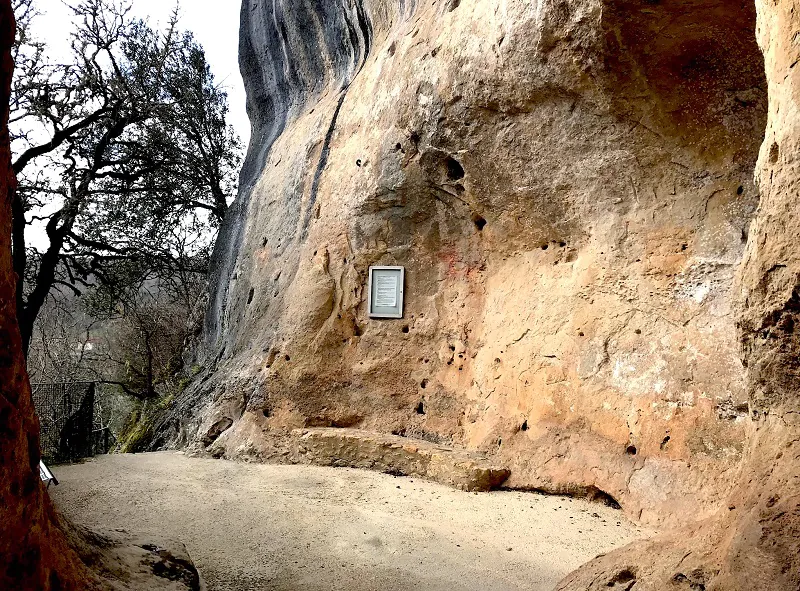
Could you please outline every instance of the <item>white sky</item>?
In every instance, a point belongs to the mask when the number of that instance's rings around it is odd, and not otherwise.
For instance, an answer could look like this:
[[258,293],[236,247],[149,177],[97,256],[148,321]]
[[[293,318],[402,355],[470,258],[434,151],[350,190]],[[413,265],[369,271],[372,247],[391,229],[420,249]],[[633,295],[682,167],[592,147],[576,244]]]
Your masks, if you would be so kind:
[[[245,108],[245,93],[238,66],[238,38],[240,7],[240,0],[182,0],[179,4],[181,18],[179,29],[192,31],[199,42],[205,49],[207,58],[217,82],[222,84],[228,92],[230,109],[229,120],[247,146],[250,134],[250,127]],[[59,51],[69,50],[68,39],[71,29],[64,24],[70,20],[70,12],[61,0],[34,0],[36,6],[43,14],[34,21],[35,36],[48,44],[54,56]],[[133,16],[148,20],[152,27],[164,26],[176,4],[176,0],[131,0]]]

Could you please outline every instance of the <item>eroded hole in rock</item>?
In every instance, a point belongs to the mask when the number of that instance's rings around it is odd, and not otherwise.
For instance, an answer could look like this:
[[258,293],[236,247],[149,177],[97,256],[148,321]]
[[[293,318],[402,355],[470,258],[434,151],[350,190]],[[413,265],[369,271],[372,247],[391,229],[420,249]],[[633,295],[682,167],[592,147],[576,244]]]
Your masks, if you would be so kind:
[[195,566],[188,560],[177,558],[169,552],[154,546],[150,551],[158,555],[159,560],[152,565],[152,572],[157,576],[174,582],[177,581],[181,582],[187,589],[199,591],[201,588],[201,581],[200,576]]
[[254,297],[254,288],[251,288],[249,291],[247,301],[248,306],[252,301]]
[[528,423],[526,419],[522,424],[520,428],[521,432],[522,430],[523,432],[528,430]]
[[473,222],[479,232],[483,230],[486,225],[487,221],[483,217],[476,213],[477,214],[473,214],[472,219]]
[[636,579],[635,572],[629,568],[625,568],[616,573],[607,583],[606,586],[610,588],[622,587],[627,591],[631,589]]
[[421,389],[425,389],[426,388],[428,384],[428,380],[427,379],[423,379],[420,384]]
[[773,142],[770,148],[769,153],[769,162],[773,164],[777,163],[779,156],[780,151],[777,143]]
[[402,328],[402,331],[404,334],[408,334],[410,330],[410,328],[408,325],[404,325]]
[[599,502],[609,507],[616,509],[621,509],[622,507],[615,497],[603,490],[595,486],[587,486],[580,491],[582,493],[574,496],[583,496],[587,499],[594,502]]
[[424,415],[425,413],[424,402],[420,401],[416,407],[415,412],[420,415]]
[[449,0],[449,2],[447,6],[447,12],[451,12],[458,8],[460,5],[461,0]]
[[233,422],[229,417],[224,417],[213,424],[207,431],[202,440],[204,446],[208,447],[214,443],[221,435],[224,432],[232,426]]
[[363,418],[361,415],[351,415],[343,417],[337,418],[331,421],[330,426],[336,428],[353,428],[358,426],[362,422]]
[[457,181],[463,179],[465,175],[465,172],[462,166],[458,161],[451,157],[447,157],[444,162],[446,169],[447,178],[451,181]]
[[660,448],[663,452],[665,450],[671,438],[668,434],[667,436],[665,436],[660,445]]
[[637,454],[637,450],[636,446],[632,445],[628,445],[630,446],[627,446],[625,452],[629,455],[635,455]]
[[687,575],[683,573],[677,573],[672,577],[671,582],[673,585],[681,589],[686,589],[689,591],[706,591],[706,576],[702,569],[696,569]]

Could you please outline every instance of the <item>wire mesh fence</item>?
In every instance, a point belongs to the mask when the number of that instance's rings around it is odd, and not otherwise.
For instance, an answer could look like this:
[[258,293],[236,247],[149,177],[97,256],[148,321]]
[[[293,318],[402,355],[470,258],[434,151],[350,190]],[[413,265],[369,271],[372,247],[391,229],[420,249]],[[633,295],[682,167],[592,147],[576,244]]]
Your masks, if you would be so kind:
[[69,383],[32,384],[33,401],[40,421],[40,437],[42,458],[47,462],[52,463],[72,462],[99,454],[107,453],[115,444],[113,434],[99,423],[95,406],[96,385],[92,382]]

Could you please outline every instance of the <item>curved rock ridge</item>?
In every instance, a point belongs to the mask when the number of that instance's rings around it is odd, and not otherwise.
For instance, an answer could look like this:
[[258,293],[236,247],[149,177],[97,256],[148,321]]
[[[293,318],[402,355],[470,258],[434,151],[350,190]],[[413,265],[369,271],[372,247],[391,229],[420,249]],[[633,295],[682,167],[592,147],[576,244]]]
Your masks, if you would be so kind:
[[[716,514],[738,474],[750,421],[747,384],[732,314],[734,274],[743,256],[759,195],[752,174],[766,125],[767,91],[763,58],[753,34],[756,17],[753,5],[732,0],[672,2],[619,0],[484,0],[291,2],[250,0],[243,2],[241,60],[254,132],[238,198],[217,245],[216,292],[207,321],[205,371],[175,404],[154,445],[187,444],[231,457],[286,457],[294,428],[346,427],[412,437],[479,451],[511,471],[506,487],[572,493],[603,491],[642,523],[683,522]],[[404,265],[406,312],[402,320],[369,320],[364,292],[369,265]]]
[[292,434],[295,440],[291,462],[299,464],[310,464],[369,469],[395,475],[417,476],[452,486],[467,491],[489,491],[499,488],[508,477],[509,472],[501,467],[492,465],[482,454],[457,449],[394,435],[378,434],[351,429],[331,428],[296,429]]

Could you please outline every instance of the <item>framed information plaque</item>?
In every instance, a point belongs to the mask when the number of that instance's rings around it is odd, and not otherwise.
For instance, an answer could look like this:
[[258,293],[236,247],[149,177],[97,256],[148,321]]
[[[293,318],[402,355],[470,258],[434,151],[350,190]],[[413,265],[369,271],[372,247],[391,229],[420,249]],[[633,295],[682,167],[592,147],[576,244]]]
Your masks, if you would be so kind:
[[369,318],[390,318],[399,319],[403,317],[404,271],[404,267],[396,266],[371,266],[369,270],[368,301]]

